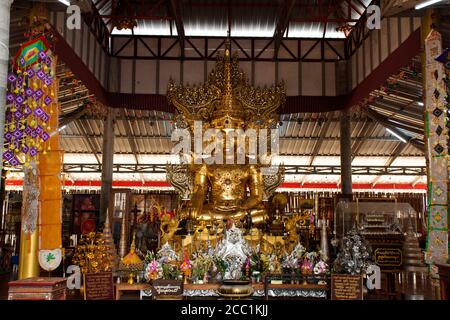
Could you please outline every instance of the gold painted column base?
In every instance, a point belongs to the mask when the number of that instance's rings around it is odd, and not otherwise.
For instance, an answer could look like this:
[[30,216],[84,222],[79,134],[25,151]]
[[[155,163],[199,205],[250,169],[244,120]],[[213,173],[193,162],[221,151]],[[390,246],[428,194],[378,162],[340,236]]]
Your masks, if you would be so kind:
[[20,245],[19,262],[18,279],[24,279],[32,277],[38,277],[40,274],[40,267],[38,259],[39,237],[39,230],[37,225],[36,230],[30,235],[25,234],[22,230],[21,234]]

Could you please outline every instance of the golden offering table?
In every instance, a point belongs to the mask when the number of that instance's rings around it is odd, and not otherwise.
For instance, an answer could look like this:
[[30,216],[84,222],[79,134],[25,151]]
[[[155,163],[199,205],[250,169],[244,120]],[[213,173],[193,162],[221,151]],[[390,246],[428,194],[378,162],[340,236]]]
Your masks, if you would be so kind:
[[[313,298],[326,299],[329,286],[325,284],[324,285],[314,284],[274,284],[268,283],[266,289],[264,283],[253,283],[252,285],[254,292],[252,295],[253,298],[266,298],[264,299],[281,297],[286,298],[307,298],[305,299]],[[221,284],[219,283],[210,283],[206,284],[184,284],[183,289],[183,294],[184,299],[216,298],[220,298],[222,296],[218,293],[218,289]],[[152,295],[150,284],[145,289],[141,290],[141,297],[151,297]]]
[[[146,290],[151,290],[151,285],[146,283],[137,283],[133,284],[123,283],[116,283],[114,284],[115,288],[115,300],[120,300],[122,290],[123,291],[140,291],[141,293]],[[142,295],[141,298],[142,300]]]

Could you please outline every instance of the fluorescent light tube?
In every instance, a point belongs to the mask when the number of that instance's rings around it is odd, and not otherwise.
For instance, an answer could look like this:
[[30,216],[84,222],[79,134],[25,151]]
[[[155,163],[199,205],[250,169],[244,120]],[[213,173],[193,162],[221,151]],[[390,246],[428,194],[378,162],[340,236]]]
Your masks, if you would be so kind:
[[424,106],[424,103],[422,102],[418,102],[419,107],[420,106]]
[[65,4],[63,5],[70,6],[71,5],[69,0],[58,0],[59,2]]
[[429,6],[442,1],[443,0],[428,0],[430,1],[426,1],[416,5],[415,8],[417,10],[421,9],[425,7]]
[[387,133],[388,132],[397,138],[404,143],[408,142],[402,137],[390,129],[388,128],[386,128]]

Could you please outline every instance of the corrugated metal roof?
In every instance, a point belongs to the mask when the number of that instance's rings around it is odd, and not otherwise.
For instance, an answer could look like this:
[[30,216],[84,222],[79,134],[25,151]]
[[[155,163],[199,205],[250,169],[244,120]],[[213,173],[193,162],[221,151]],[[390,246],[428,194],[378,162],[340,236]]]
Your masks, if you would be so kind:
[[[229,28],[231,37],[273,37],[285,1],[264,1],[246,0],[232,1],[218,0],[194,1],[184,0],[181,5],[182,15],[181,19],[183,23],[185,36],[209,36],[226,37]],[[320,1],[314,0],[300,0],[295,2],[285,34],[289,38],[345,38],[344,32],[336,31],[337,27],[346,23],[353,25],[357,22],[347,22],[343,19],[354,20],[359,20],[372,0],[359,0],[339,1],[324,0]],[[155,9],[151,9],[156,3],[146,4],[142,7],[137,6],[122,10],[127,12],[128,16],[136,16],[137,25],[132,32],[136,35],[177,35],[174,16],[170,9],[170,5],[159,6]],[[112,15],[111,0],[107,5],[102,1],[96,1],[97,8],[101,7],[100,15]],[[122,30],[114,29],[112,34],[132,34],[131,30]],[[153,13],[144,19],[142,17],[147,12]],[[321,4],[321,10],[317,10]],[[352,3],[350,8],[348,2]],[[109,20],[105,18],[105,23]]]
[[[324,114],[294,114],[281,116],[280,139],[280,155],[312,155],[314,148],[318,143],[317,155],[340,155],[340,137],[339,112],[333,112],[328,115]],[[131,140],[135,142],[138,154],[169,154],[173,146],[170,137],[172,132],[171,115],[158,111],[147,111],[121,110],[122,118],[118,117],[116,121],[115,132],[115,152],[121,154],[132,154]],[[87,141],[96,147],[94,151],[100,153],[102,144],[103,120],[92,117],[84,117],[71,123],[61,131],[63,147],[67,152],[78,152],[83,153],[92,152]],[[399,140],[389,134],[382,125],[376,124],[375,128],[371,134],[367,136],[362,135],[363,128],[374,121],[364,116],[352,119],[352,137],[354,141],[363,140],[357,155],[372,156],[389,156],[399,144]],[[419,156],[423,154],[415,148],[407,146],[402,152],[402,156]],[[126,120],[131,129],[131,136],[127,136]],[[326,129],[325,133],[320,132]]]

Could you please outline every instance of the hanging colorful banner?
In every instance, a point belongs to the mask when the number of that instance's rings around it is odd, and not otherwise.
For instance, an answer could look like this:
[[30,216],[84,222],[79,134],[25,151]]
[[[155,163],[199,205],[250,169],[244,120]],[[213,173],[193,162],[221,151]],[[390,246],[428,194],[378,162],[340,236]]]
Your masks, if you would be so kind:
[[51,67],[52,61],[47,40],[42,36],[25,44],[20,48],[15,61],[14,71],[8,76],[9,88],[7,95],[6,123],[4,135],[6,148],[2,156],[9,166],[17,166],[24,165],[30,169],[30,162],[35,159],[41,151],[45,154],[50,145],[47,141],[50,140],[49,121],[53,113],[53,101],[55,97],[55,92],[52,85],[54,81],[54,72]]
[[440,62],[436,60],[442,53],[442,35],[435,30],[432,30],[425,40],[425,51],[426,61],[425,72],[426,86],[425,91],[426,125],[427,151],[429,163],[429,177],[428,196],[429,196],[427,245],[426,262],[430,264],[439,263],[446,263],[448,259],[448,148],[448,136],[449,126],[447,114],[448,110],[446,102],[445,73],[444,65]]
[[15,64],[15,68],[24,68],[29,67],[33,65],[38,62],[42,59],[46,59],[48,58],[45,54],[49,48],[49,44],[44,36],[40,36],[39,38],[33,39],[22,45],[16,56],[14,60]]

